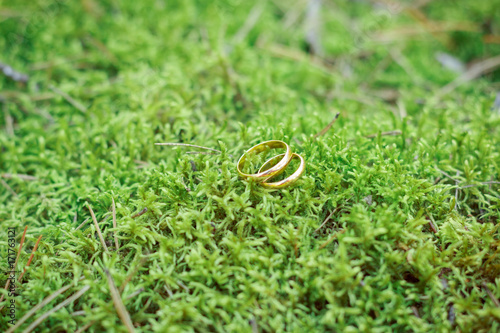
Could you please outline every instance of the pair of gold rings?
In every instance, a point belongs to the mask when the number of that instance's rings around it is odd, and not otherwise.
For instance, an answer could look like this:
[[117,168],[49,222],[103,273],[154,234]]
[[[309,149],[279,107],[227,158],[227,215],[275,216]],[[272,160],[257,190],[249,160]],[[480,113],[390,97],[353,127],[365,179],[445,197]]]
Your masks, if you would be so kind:
[[[257,144],[245,152],[238,161],[237,168],[239,175],[245,178],[252,178],[259,182],[263,187],[277,189],[289,186],[296,182],[305,171],[305,162],[302,156],[292,152],[289,146],[285,142],[278,140],[272,140]],[[241,172],[247,158],[251,154],[257,154],[272,148],[285,148],[287,152],[275,156],[266,161],[260,168],[256,174],[248,174]],[[274,182],[269,182],[269,180],[281,174],[286,168],[288,166],[292,159],[298,159],[300,162],[298,169],[290,176],[280,181]]]

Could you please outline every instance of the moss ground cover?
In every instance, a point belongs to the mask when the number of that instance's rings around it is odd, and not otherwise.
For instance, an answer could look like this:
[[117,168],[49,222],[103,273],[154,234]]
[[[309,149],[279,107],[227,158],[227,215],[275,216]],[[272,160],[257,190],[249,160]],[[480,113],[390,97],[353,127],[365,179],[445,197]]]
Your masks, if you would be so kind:
[[[0,1],[0,61],[29,76],[26,83],[12,80],[12,75],[0,75],[0,176],[0,270],[8,272],[8,228],[16,228],[16,252],[25,226],[29,226],[17,266],[22,272],[40,234],[42,238],[24,277],[16,285],[17,297],[2,289],[3,306],[14,302],[19,333],[36,324],[36,332],[125,332],[132,326],[136,332],[281,332],[336,331],[349,332],[428,331],[493,332],[500,331],[500,113],[494,103],[500,77],[494,63],[500,48],[494,37],[500,35],[499,1],[441,1],[383,4],[361,1],[323,1],[317,18],[312,8],[316,2],[275,0],[268,2],[223,1],[23,1]],[[271,139],[284,140],[306,159],[307,171],[295,187],[271,191],[237,176],[236,161],[250,146]],[[436,52],[451,54],[470,66],[491,59],[494,65],[476,75],[454,73],[436,60]],[[196,148],[154,146],[155,142],[173,142],[205,146],[221,152],[212,154]],[[5,306],[1,311],[0,331],[13,328]],[[53,298],[21,324],[21,318],[52,294]],[[316,136],[339,112],[339,118],[326,133]],[[95,214],[106,250],[91,217],[90,207]],[[38,323],[34,322],[49,311],[54,311]]]

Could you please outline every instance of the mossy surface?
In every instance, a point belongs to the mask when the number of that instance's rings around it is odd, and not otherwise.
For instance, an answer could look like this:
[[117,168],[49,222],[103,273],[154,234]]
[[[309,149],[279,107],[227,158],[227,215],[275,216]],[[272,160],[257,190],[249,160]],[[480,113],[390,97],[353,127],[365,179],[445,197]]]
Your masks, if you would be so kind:
[[[437,51],[453,54],[465,62],[499,55],[500,45],[484,41],[484,36],[500,34],[499,1],[434,1],[416,10],[370,4],[363,1],[323,1],[318,31],[324,55],[313,57],[308,52],[304,23],[306,1],[275,1],[257,3],[249,1],[23,1],[0,1],[0,61],[31,77],[25,85],[1,75],[0,160],[0,254],[7,258],[7,227],[16,228],[18,245],[25,225],[29,228],[17,268],[22,270],[39,235],[44,235],[15,298],[6,297],[15,301],[17,319],[62,286],[76,284],[37,312],[19,330],[87,285],[91,288],[75,301],[48,317],[36,328],[36,332],[73,332],[84,327],[87,332],[127,332],[114,307],[105,273],[108,268],[116,286],[124,286],[121,298],[138,332],[311,332],[316,331],[361,332],[499,332],[500,324],[500,234],[500,142],[500,112],[493,107],[498,84],[498,70],[461,85],[443,96],[441,88],[459,76],[434,59]],[[270,139],[284,140],[307,161],[307,172],[293,188],[272,191],[237,176],[236,161],[251,146]],[[155,146],[154,142],[180,142],[218,149],[220,155],[188,154],[193,148]],[[104,252],[87,206],[92,206],[110,253]],[[341,117],[325,135],[314,138],[339,112]],[[1,310],[0,331],[10,328],[5,309]],[[112,228],[112,198],[116,203],[117,228]],[[426,31],[432,20],[433,27],[454,26],[433,33]],[[8,270],[7,260],[1,259],[0,271]],[[118,236],[119,252],[115,250],[114,235]]]

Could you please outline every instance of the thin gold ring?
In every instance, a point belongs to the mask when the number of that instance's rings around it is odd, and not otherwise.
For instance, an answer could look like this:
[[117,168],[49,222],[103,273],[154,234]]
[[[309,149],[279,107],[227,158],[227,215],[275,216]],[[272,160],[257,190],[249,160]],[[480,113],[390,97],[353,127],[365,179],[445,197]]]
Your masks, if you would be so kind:
[[[264,180],[261,184],[263,187],[275,189],[283,188],[291,185],[296,182],[305,171],[305,162],[302,156],[301,156],[293,152],[292,159],[297,158],[300,160],[300,164],[297,170],[293,174],[286,178],[280,181],[270,183],[266,181],[276,176],[285,170],[283,169],[276,174]],[[281,154],[276,156],[275,156],[270,159],[263,164],[259,170],[259,173],[266,170],[267,167],[273,163],[282,156],[285,154]]]
[[[237,164],[237,170],[239,174],[243,177],[252,178],[257,180],[261,182],[274,176],[282,172],[288,165],[292,158],[292,153],[290,148],[285,142],[278,140],[272,140],[260,143],[254,146],[245,152],[240,158]],[[241,171],[241,169],[244,164],[249,153],[259,153],[264,151],[268,148],[286,148],[286,152],[277,156],[284,156],[279,162],[270,168],[261,172],[259,169],[259,172],[255,174],[246,174]]]

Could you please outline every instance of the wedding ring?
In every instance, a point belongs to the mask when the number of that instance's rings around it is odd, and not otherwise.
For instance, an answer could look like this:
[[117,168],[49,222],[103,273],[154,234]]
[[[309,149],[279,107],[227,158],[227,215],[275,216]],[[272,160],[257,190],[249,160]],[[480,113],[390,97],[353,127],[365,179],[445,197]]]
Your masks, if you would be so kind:
[[[297,170],[293,174],[286,178],[280,181],[276,182],[269,183],[268,180],[275,177],[283,172],[285,168],[282,169],[277,173],[271,176],[264,180],[261,184],[263,187],[275,189],[283,188],[291,185],[296,182],[305,171],[305,162],[302,156],[295,153],[292,154],[292,159],[295,158],[300,160],[300,164]],[[271,158],[262,165],[258,172],[261,173],[265,172],[270,167],[278,160],[283,160],[283,156],[286,154],[281,154]]]
[[[260,182],[264,181],[277,175],[284,171],[284,170],[292,159],[292,153],[290,148],[285,142],[278,140],[272,140],[257,144],[248,150],[242,155],[237,164],[237,170],[241,177],[252,178]],[[267,150],[274,148],[286,148],[286,153],[278,155],[267,161],[264,165],[267,165],[271,160],[275,163],[277,156],[282,156],[281,160],[274,165],[262,171],[262,166],[258,173],[254,174],[246,174],[242,172],[242,168],[246,160],[248,155],[252,153],[260,153]]]

